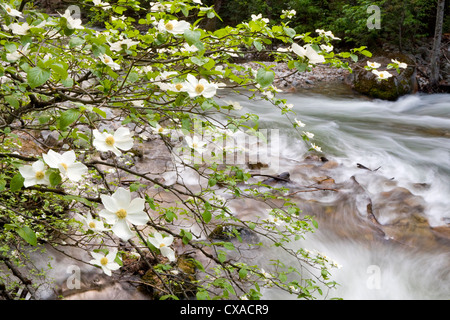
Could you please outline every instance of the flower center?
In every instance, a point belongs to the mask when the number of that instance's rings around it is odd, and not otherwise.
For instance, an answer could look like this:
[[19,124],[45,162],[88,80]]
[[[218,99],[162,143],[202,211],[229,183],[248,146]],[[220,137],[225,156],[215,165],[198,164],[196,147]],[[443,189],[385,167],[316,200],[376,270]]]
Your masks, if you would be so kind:
[[103,257],[100,259],[100,263],[104,266],[107,265],[108,261],[109,260],[105,257]]
[[120,219],[124,219],[127,215],[127,211],[124,209],[120,209],[116,212],[116,216]]
[[113,146],[115,142],[115,140],[113,136],[109,136],[105,139],[105,143],[109,146]]
[[161,248],[167,246],[163,243],[162,243],[158,246]]
[[90,222],[89,225],[90,228],[93,229],[97,226],[96,225],[95,222]]
[[8,13],[11,13],[12,11],[12,9],[8,7],[6,9]]
[[383,78],[385,76],[383,75],[385,74],[381,73],[379,74],[380,78]]
[[195,88],[195,92],[199,94],[203,92],[204,90],[204,86],[201,84],[197,84],[197,86]]
[[111,62],[109,58],[104,58],[105,65],[106,64],[107,64]]
[[61,163],[61,165],[66,171],[68,168],[67,164],[63,163]]
[[165,27],[167,30],[172,31],[174,28],[173,24],[169,22],[169,23],[166,24]]
[[45,175],[44,172],[40,171],[37,171],[35,175],[35,178],[39,180],[44,178]]
[[160,127],[158,130],[159,133],[162,133],[164,130],[164,128]]
[[175,87],[179,92],[183,87],[183,85],[179,83],[175,85]]

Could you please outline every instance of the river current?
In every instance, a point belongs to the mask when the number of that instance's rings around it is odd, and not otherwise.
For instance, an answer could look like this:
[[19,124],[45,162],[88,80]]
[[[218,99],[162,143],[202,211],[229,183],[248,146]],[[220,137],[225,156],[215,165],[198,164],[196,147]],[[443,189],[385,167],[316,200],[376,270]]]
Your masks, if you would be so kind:
[[[312,141],[321,147],[324,156],[331,158],[341,166],[333,178],[338,182],[358,174],[370,194],[385,193],[385,181],[393,181],[396,187],[411,190],[411,194],[424,200],[423,214],[431,228],[446,227],[450,222],[450,94],[418,94],[405,96],[394,102],[369,99],[349,91],[345,86],[332,84],[290,93],[278,93],[277,98],[286,98],[293,106],[294,116],[290,116],[291,122],[296,118],[306,125],[300,129],[314,134]],[[373,243],[349,237],[340,237],[333,226],[321,230],[319,222],[319,230],[296,245],[322,252],[336,260],[342,267],[332,271],[333,279],[339,283],[338,289],[330,291],[328,297],[339,297],[345,299],[450,299],[450,248],[447,242],[432,248],[418,240],[414,246],[393,246],[386,236],[386,243]],[[295,165],[288,159],[300,159],[306,155],[307,150],[289,121],[270,103],[263,101],[253,102],[234,96],[232,100],[239,101],[243,107],[239,112],[254,112],[260,115],[261,128],[280,130],[279,149],[280,157],[287,160],[280,163],[280,171],[295,171]],[[274,290],[266,290],[264,299],[291,299],[290,295]],[[380,214],[377,219],[382,226],[390,221],[389,210],[387,214]],[[340,224],[345,224],[348,216],[343,215],[341,221],[333,221],[337,230]],[[364,175],[357,163],[374,171]],[[390,204],[386,202],[383,208],[388,208]],[[278,253],[267,257],[268,261]],[[384,184],[379,182],[381,176]]]

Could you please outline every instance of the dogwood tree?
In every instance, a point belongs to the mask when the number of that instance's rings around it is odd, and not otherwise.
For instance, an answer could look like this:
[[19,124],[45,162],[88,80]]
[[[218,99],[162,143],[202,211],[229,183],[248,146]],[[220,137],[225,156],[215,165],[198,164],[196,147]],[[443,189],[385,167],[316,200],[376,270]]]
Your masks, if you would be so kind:
[[[231,93],[244,94],[250,98],[270,101],[282,114],[293,114],[292,105],[277,96],[273,66],[262,63],[257,71],[238,63],[239,59],[257,53],[266,53],[273,61],[285,63],[292,72],[307,72],[319,64],[348,68],[348,57],[354,58],[359,53],[369,55],[365,48],[337,53],[333,51],[334,36],[329,30],[298,35],[288,23],[294,12],[285,13],[282,25],[272,25],[268,19],[256,14],[239,25],[212,31],[202,29],[202,23],[217,16],[212,7],[204,6],[201,1],[179,0],[149,3],[130,0],[109,2],[80,0],[81,13],[89,10],[103,17],[104,29],[92,28],[70,9],[50,16],[27,4],[19,11],[20,0],[2,5],[0,41],[1,46],[0,143],[0,229],[0,259],[8,266],[0,279],[5,284],[8,271],[16,277],[15,285],[25,286],[33,293],[33,284],[14,265],[22,264],[26,257],[24,244],[32,248],[72,246],[86,250],[94,259],[85,262],[100,268],[110,277],[120,277],[126,256],[133,252],[146,263],[144,273],[156,275],[160,281],[147,284],[154,298],[185,298],[192,295],[199,299],[222,298],[260,299],[263,287],[276,287],[300,298],[315,298],[336,285],[330,278],[330,268],[337,265],[328,258],[303,249],[293,250],[288,244],[314,231],[317,225],[313,217],[282,195],[287,189],[253,182],[247,164],[221,162],[228,152],[239,152],[223,145],[210,150],[210,146],[241,132],[258,136],[258,116],[251,113],[237,115],[232,112],[240,104],[229,100],[225,105],[215,98]],[[175,180],[168,182],[161,178],[162,173],[142,171],[137,162],[149,138],[162,142],[167,153],[171,155]],[[229,198],[237,202],[241,198],[250,198],[269,205],[272,198],[283,204],[269,209],[266,216],[241,219],[228,206]],[[295,260],[295,266],[273,259],[270,266],[263,266],[246,259],[243,245],[257,251],[264,247],[277,247]],[[312,150],[321,151],[310,132],[299,132],[299,140]],[[194,187],[182,178],[187,169],[195,173],[199,182]],[[196,271],[188,277],[180,267],[181,259],[190,263]],[[247,243],[242,232],[251,232],[259,239],[254,243]],[[304,123],[296,119],[293,128],[303,127]]]

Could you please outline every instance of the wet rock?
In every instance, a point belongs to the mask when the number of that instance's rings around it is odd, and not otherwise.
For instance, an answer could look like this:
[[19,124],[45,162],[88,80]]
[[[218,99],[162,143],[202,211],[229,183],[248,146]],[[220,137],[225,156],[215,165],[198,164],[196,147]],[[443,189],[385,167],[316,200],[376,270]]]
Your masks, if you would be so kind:
[[258,240],[258,236],[251,230],[245,227],[241,226],[237,226],[230,224],[225,224],[223,225],[218,225],[208,236],[209,239],[214,240],[226,241],[230,241],[234,239],[239,235],[242,240],[247,243],[256,243]]
[[[379,81],[377,76],[370,71],[363,68],[366,61],[362,61],[356,69],[352,76],[351,83],[354,90],[373,98],[395,101],[401,96],[413,93],[417,90],[417,82],[416,78],[417,74],[415,66],[416,64],[412,58],[403,54],[395,53],[393,54],[389,54],[384,57],[379,57],[373,58],[369,61],[375,61],[384,66],[391,62],[391,59],[395,59],[408,64],[408,69],[400,69],[400,74],[398,74],[396,70],[392,69],[388,71],[394,76],[386,80]],[[378,71],[384,71],[381,67]]]

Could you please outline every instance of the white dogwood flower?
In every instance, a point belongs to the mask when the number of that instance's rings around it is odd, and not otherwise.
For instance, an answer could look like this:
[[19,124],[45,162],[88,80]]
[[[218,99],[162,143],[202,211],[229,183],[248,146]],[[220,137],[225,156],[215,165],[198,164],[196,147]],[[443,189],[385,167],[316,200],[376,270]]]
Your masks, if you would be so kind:
[[20,49],[18,49],[15,51],[11,53],[6,54],[7,61],[14,62],[18,60],[23,56],[25,56],[29,54],[30,50],[28,50],[29,44],[31,43],[28,43]]
[[382,65],[376,62],[367,61],[367,65],[371,68],[377,69],[378,68]]
[[23,18],[23,16],[22,12],[19,11],[10,7],[10,6],[6,4],[2,4],[3,9],[7,12],[7,14],[13,17],[16,17]]
[[339,38],[334,36],[334,35],[331,31],[327,31],[320,29],[316,29],[316,32],[320,34],[319,35],[328,37],[335,40],[342,40]]
[[133,139],[130,132],[128,128],[120,127],[112,134],[105,132],[100,133],[97,129],[93,130],[94,139],[93,144],[96,149],[102,152],[112,151],[117,157],[123,154],[120,150],[126,151],[130,150],[133,146]]
[[373,73],[377,76],[379,80],[386,80],[394,75],[392,75],[392,74],[386,71],[382,71],[372,70],[372,74]]
[[45,162],[50,168],[59,169],[60,173],[65,177],[74,182],[80,181],[87,172],[88,168],[83,164],[79,162],[76,162],[76,156],[73,150],[65,152],[62,155],[52,150],[47,153],[42,155]]
[[22,176],[25,180],[24,181],[24,186],[27,187],[34,185],[41,184],[46,185],[50,185],[49,175],[46,171],[44,161],[38,160],[31,165],[26,165],[19,167],[19,171]]
[[301,120],[297,120],[296,118],[294,119],[296,123],[299,127],[305,127],[305,125],[302,121],[301,123]]
[[262,14],[261,13],[257,15],[252,14],[251,16],[252,20],[253,21],[262,20],[263,22],[268,23],[270,22],[270,20],[266,18],[262,18]]
[[105,228],[104,223],[100,220],[94,219],[89,211],[86,215],[87,216],[79,215],[79,216],[82,221],[83,225],[86,230],[91,230],[95,232],[99,232],[108,230],[109,229]]
[[194,76],[192,74],[188,74],[187,76],[187,80],[185,84],[186,90],[186,91],[192,99],[193,98],[201,95],[202,96],[206,98],[211,98],[215,95],[218,88],[218,84],[210,83],[204,79],[199,80]]
[[124,47],[129,48],[140,43],[139,41],[134,41],[131,39],[124,39],[113,43],[110,43],[110,49],[113,51],[121,51]]
[[10,24],[8,27],[14,34],[19,35],[26,35],[31,27],[27,22],[22,23],[24,24],[14,23]]
[[169,235],[165,237],[163,237],[161,233],[157,232],[154,232],[152,237],[150,236],[148,237],[148,241],[155,247],[160,250],[161,254],[172,262],[175,261],[175,253],[173,249],[169,248],[170,245],[172,245],[174,239],[173,236]]
[[322,152],[321,147],[318,146],[313,143],[311,143],[311,148],[319,152]]
[[120,269],[120,265],[116,262],[115,261],[117,254],[117,249],[113,248],[106,254],[101,253],[92,251],[91,255],[94,259],[91,260],[90,263],[97,266],[101,267],[104,273],[110,276],[112,275],[112,271]]
[[170,130],[165,128],[158,124],[157,123],[155,127],[151,127],[151,129],[154,133],[158,134],[162,134],[164,135],[170,133]]
[[303,133],[307,138],[312,139],[314,136],[314,134],[310,132],[303,131]]
[[206,146],[206,142],[203,141],[198,138],[199,137],[194,135],[192,138],[189,136],[185,136],[185,139],[189,147],[190,148],[197,152],[202,153],[207,150],[206,149],[205,146]]
[[406,69],[408,65],[405,63],[399,61],[395,59],[391,59],[391,60],[394,64],[398,65],[399,69],[400,68]]
[[129,223],[136,225],[145,225],[149,219],[146,213],[143,211],[145,206],[145,200],[141,198],[136,198],[131,201],[131,192],[121,187],[119,187],[112,196],[102,195],[100,197],[104,208],[99,212],[99,216],[105,219],[108,224],[113,224],[112,229],[113,233],[124,241],[127,241],[133,237],[133,233],[130,228]]
[[324,51],[326,52],[330,52],[335,48],[331,45],[326,45],[322,44],[321,46],[320,44],[320,48]]
[[66,19],[67,23],[67,27],[70,29],[84,29],[83,25],[82,27],[82,23],[81,19],[73,18],[69,9],[67,9],[63,15],[60,14],[61,17]]
[[112,58],[106,54],[101,54],[99,57],[102,62],[106,65],[110,67],[114,70],[118,70],[120,69],[120,65],[114,62]]
[[167,22],[163,21],[165,20],[160,20],[158,23],[157,27],[160,32],[168,32],[175,35],[179,34],[183,34],[186,30],[190,29],[190,23],[186,21],[180,20],[182,21],[175,20],[171,20]]
[[315,64],[320,63],[324,63],[325,61],[325,57],[316,52],[310,44],[308,44],[303,47],[295,43],[291,45],[291,50],[299,56],[308,58],[310,63]]
[[100,7],[104,10],[106,10],[112,8],[110,4],[107,2],[103,2],[100,0],[93,0],[93,4]]

